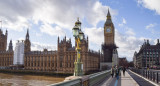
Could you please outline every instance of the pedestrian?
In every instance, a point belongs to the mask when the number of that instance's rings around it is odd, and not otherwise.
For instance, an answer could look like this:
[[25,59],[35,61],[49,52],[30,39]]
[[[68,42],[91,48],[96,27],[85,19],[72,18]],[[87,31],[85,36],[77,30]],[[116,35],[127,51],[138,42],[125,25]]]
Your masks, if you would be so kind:
[[147,67],[147,71],[149,71],[149,67]]
[[113,79],[114,73],[114,68],[112,66],[111,71],[111,75]]
[[117,65],[115,70],[117,71],[115,71],[116,75],[116,78],[119,79],[119,69],[117,67]]
[[125,76],[125,73],[126,69],[127,68],[123,67],[123,76]]

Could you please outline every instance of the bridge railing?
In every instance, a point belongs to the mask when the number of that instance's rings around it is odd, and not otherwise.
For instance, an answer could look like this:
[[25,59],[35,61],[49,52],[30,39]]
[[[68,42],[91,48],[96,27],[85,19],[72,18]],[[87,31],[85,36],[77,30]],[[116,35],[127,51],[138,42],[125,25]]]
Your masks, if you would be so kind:
[[100,72],[89,75],[89,86],[93,86],[93,85],[97,86],[97,84],[101,83],[109,74],[110,76],[110,70],[105,71],[101,72]]
[[107,71],[104,71],[92,74],[84,76],[74,79],[67,81],[60,82],[55,84],[47,85],[50,86],[96,86],[102,82],[106,77],[110,75],[110,70],[105,70]]
[[160,71],[154,70],[138,69],[131,69],[131,71],[132,71],[150,80],[160,85]]
[[48,85],[49,86],[81,86],[81,78],[75,78],[77,79],[68,80],[70,81],[65,81],[54,84]]

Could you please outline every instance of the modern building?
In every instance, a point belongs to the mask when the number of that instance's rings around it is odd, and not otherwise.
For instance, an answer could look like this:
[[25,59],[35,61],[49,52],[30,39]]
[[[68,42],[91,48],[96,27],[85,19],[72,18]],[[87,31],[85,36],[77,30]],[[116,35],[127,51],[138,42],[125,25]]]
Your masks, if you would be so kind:
[[2,29],[0,29],[0,69],[8,68],[10,65],[13,65],[13,55],[14,51],[13,53],[12,39],[10,42],[8,48],[8,50],[6,50],[7,46],[7,37],[8,33],[7,29],[5,34],[4,35]]
[[24,41],[23,40],[21,41],[18,40],[17,44],[16,42],[16,46],[14,52],[14,56],[13,65],[24,65]]
[[135,56],[136,56],[136,64],[138,65],[135,65],[139,68],[149,68],[147,67],[152,68],[159,67],[160,63],[160,46],[159,39],[157,39],[157,44],[153,45],[150,44],[148,39],[147,42],[145,40],[144,42],[140,49]]
[[101,58],[101,70],[102,70],[106,69],[111,68],[112,64],[112,59],[114,50],[116,50],[117,52],[116,48],[117,50],[117,47],[115,43],[115,31],[114,24],[113,24],[109,10],[108,9],[107,19],[104,25],[104,43],[102,44],[102,48],[103,56]]

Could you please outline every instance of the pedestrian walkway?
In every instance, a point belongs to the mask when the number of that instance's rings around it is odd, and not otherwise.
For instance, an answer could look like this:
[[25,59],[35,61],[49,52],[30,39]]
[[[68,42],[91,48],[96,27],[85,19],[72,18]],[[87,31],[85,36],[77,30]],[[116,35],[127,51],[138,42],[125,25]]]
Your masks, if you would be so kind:
[[112,78],[113,77],[109,77],[109,79],[105,81],[105,82],[98,86],[139,86],[137,82],[127,73],[129,72],[125,72],[125,76],[123,76],[123,72],[121,72],[121,75],[117,81],[116,77]]
[[121,86],[139,86],[137,82],[127,73],[129,72],[125,72],[125,76],[123,76],[123,72],[121,72]]
[[109,77],[109,79],[105,81],[105,82],[98,86],[121,86],[121,80],[120,79],[118,80],[117,81],[116,77],[111,78],[113,77]]

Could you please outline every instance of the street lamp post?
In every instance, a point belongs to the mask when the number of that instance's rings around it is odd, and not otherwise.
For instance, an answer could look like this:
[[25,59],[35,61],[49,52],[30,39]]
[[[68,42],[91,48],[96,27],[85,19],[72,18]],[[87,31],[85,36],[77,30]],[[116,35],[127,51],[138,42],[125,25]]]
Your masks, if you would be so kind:
[[80,45],[81,41],[82,39],[83,41],[84,35],[84,34],[81,30],[81,22],[79,20],[78,18],[78,20],[75,24],[75,25],[72,30],[73,34],[73,35],[75,38],[76,43],[77,45],[76,49],[77,53],[77,58],[75,59],[74,66],[75,64],[74,72],[74,76],[82,76],[83,75],[82,64],[80,57],[80,53],[81,49],[79,45]]

